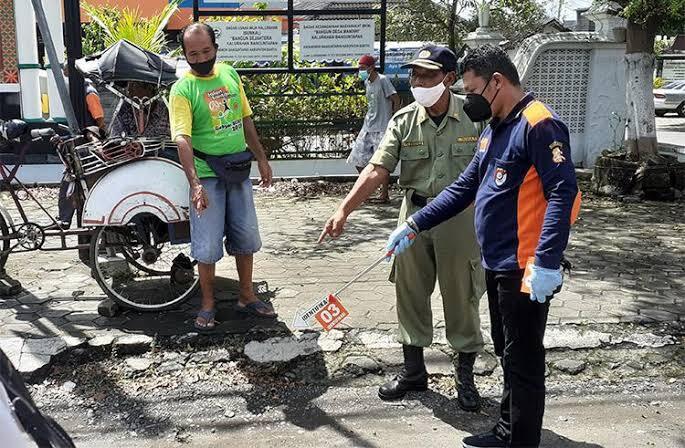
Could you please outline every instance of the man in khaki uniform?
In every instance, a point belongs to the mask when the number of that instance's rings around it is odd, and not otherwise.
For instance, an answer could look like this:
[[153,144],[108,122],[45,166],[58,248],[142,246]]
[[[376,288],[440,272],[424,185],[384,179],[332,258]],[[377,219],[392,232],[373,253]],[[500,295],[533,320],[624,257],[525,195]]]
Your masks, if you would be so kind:
[[[380,399],[395,399],[403,397],[407,391],[426,391],[427,377],[422,350],[432,343],[433,327],[430,299],[437,280],[443,300],[447,341],[459,353],[457,369],[458,403],[464,410],[477,411],[480,406],[480,398],[473,380],[473,366],[477,353],[483,346],[478,309],[478,303],[485,290],[484,277],[480,262],[480,252],[475,236],[472,211],[457,216],[426,233],[421,233],[413,245],[394,260],[391,278],[396,287],[399,328],[398,340],[403,344],[404,367],[400,375],[379,388]],[[349,215],[387,179],[401,161],[400,185],[405,193],[399,216],[400,223],[427,203],[458,177],[472,159],[479,133],[477,126],[462,113],[463,101],[448,90],[456,80],[456,57],[449,49],[430,45],[418,52],[418,58],[408,64],[412,70],[410,79],[415,102],[397,112],[390,122],[378,149],[348,195],[326,224],[319,241],[327,236],[339,237]]]

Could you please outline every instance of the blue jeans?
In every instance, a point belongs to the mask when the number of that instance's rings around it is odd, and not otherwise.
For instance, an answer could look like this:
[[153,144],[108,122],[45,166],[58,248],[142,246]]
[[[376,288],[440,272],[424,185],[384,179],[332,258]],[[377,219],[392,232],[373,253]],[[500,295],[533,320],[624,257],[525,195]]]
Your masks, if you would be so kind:
[[251,182],[249,178],[239,184],[228,184],[217,178],[205,178],[200,179],[208,198],[208,207],[199,216],[192,203],[190,213],[191,237],[191,257],[204,264],[213,264],[219,261],[223,256],[224,243],[228,255],[250,255],[259,251],[261,244]]

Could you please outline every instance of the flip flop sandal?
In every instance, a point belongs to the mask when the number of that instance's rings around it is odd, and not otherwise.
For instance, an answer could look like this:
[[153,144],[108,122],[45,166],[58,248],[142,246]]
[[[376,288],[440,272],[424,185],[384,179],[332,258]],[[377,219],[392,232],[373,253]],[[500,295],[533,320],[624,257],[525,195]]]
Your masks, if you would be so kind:
[[[201,331],[213,331],[216,326],[215,315],[216,317],[216,310],[215,309],[207,311],[205,310],[200,310],[197,315],[194,321],[194,329]],[[198,324],[198,318],[201,318],[205,320],[205,325]]]
[[[238,313],[250,315],[257,317],[264,318],[274,318],[278,317],[278,316],[271,307],[262,301],[258,300],[247,305],[243,306],[236,304],[234,308]],[[268,312],[274,314],[266,314],[264,311]]]

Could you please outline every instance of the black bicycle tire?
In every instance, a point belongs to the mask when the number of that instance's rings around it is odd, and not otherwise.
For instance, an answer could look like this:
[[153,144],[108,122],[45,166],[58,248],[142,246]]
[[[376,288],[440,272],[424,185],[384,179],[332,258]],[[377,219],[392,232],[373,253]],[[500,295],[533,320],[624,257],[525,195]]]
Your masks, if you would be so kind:
[[[5,239],[7,240],[3,240],[2,249],[3,255],[0,255],[0,270],[4,270],[6,264],[9,256],[10,240]],[[9,228],[7,222],[3,213],[0,213],[0,233],[3,237],[7,237],[10,233]]]
[[103,277],[97,260],[98,252],[98,243],[103,233],[109,229],[109,227],[99,227],[92,235],[90,250],[90,256],[91,268],[93,272],[93,277],[106,295],[119,304],[126,308],[133,309],[144,312],[157,312],[172,309],[178,307],[189,299],[196,293],[199,288],[199,276],[195,281],[192,287],[187,290],[180,301],[177,299],[171,302],[155,306],[141,306],[138,304],[124,300],[117,293],[111,289]]

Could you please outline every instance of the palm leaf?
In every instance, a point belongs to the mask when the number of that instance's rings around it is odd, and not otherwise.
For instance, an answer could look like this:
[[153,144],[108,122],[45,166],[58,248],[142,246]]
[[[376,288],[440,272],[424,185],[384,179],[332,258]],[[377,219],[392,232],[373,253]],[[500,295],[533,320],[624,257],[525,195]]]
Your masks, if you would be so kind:
[[113,26],[112,19],[106,15],[104,9],[84,2],[82,6],[85,11],[86,11],[93,21],[97,23],[103,30],[107,35],[111,37],[113,35],[112,31],[114,27]]
[[117,17],[112,17],[106,14],[106,8],[84,3],[84,10],[89,14],[93,21],[101,27],[106,34],[105,45],[109,46],[124,39],[144,49],[157,53],[162,52],[168,44],[164,31],[170,19],[178,10],[179,0],[173,0],[157,14],[146,19],[141,17],[137,8],[132,10],[127,8],[118,11]]
[[164,29],[167,25],[169,21],[178,10],[179,8],[180,0],[173,0],[172,2],[168,3],[166,7],[154,18],[157,19],[157,25],[155,29],[155,35],[164,36]]

